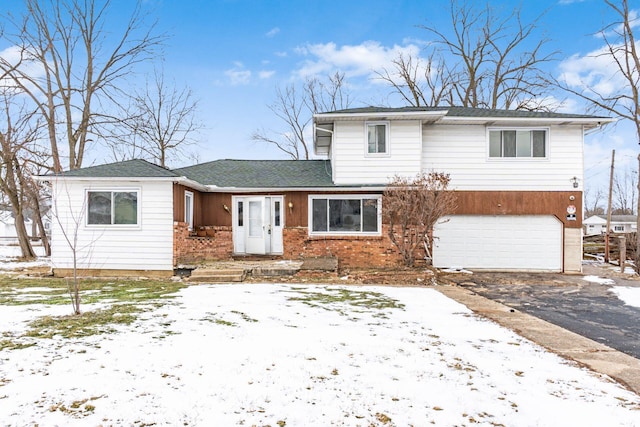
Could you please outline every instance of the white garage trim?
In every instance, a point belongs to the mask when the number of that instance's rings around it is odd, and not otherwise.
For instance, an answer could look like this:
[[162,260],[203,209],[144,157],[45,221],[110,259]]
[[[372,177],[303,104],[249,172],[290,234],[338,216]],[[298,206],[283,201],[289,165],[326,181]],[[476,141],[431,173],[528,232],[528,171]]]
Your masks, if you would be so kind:
[[561,272],[563,268],[563,224],[554,216],[548,215],[453,215],[444,218],[435,225],[434,233],[433,265],[437,268],[460,267],[468,269],[506,271],[548,271]]

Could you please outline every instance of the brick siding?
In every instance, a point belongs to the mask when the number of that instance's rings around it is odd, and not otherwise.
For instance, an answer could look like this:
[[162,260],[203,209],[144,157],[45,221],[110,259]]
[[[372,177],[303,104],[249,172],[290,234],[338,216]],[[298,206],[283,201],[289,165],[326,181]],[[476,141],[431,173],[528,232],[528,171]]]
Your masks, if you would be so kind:
[[[402,265],[401,257],[387,236],[387,226],[383,225],[383,236],[309,236],[307,227],[287,227],[283,229],[284,251],[282,258],[295,260],[314,257],[332,256],[338,259],[340,268],[363,268],[367,267],[386,268]],[[189,232],[187,224],[182,222],[174,222],[174,265],[220,260],[226,260],[231,258],[233,254],[232,229],[228,226],[207,226],[207,237],[199,237]]]

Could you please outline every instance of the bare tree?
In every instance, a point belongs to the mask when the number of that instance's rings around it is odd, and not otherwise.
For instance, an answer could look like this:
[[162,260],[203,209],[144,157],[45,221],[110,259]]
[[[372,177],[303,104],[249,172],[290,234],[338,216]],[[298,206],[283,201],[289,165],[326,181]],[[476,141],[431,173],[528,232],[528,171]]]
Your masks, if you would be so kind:
[[119,135],[115,142],[110,144],[116,158],[123,160],[129,158],[145,158],[165,168],[170,157],[176,157],[180,154],[186,154],[183,149],[196,143],[197,134],[203,128],[203,124],[196,118],[198,103],[189,87],[180,88],[166,85],[163,71],[154,70],[154,81],[147,81],[144,91],[138,91],[133,96],[133,104],[131,109],[126,115],[120,128],[127,131],[124,135]]
[[314,113],[339,110],[348,107],[350,103],[349,96],[345,89],[344,73],[337,72],[325,81],[317,78],[306,79],[301,88],[292,83],[284,88],[276,87],[276,101],[268,107],[284,125],[284,131],[270,131],[263,129],[256,130],[252,135],[252,140],[273,145],[278,149],[286,154],[294,160],[309,159],[312,146],[312,136],[309,129]]
[[414,265],[417,248],[426,244],[432,254],[432,243],[431,239],[433,227],[438,220],[444,216],[453,213],[456,208],[456,194],[448,188],[450,180],[449,174],[437,172],[421,173],[414,178],[395,176],[388,185],[383,195],[384,202],[382,207],[383,217],[389,226],[388,235],[391,241],[401,254],[405,265],[410,266]]
[[584,219],[594,215],[605,215],[605,209],[600,205],[605,201],[605,196],[603,191],[600,187],[593,190],[589,187],[585,187],[584,194]]
[[[600,30],[599,34],[604,42],[604,47],[594,54],[596,59],[610,62],[609,70],[613,76],[595,76],[591,74],[579,82],[568,80],[562,77],[554,82],[558,87],[589,102],[595,110],[605,111],[633,124],[636,132],[636,137],[640,144],[640,55],[634,32],[640,22],[640,18],[629,10],[629,0],[605,0],[606,5],[615,17],[611,23]],[[636,233],[636,271],[640,271],[640,233]],[[635,212],[640,212],[640,198],[636,197],[637,208]],[[640,189],[640,174],[638,174],[638,189]],[[640,215],[638,215],[638,224],[640,228]],[[606,85],[599,85],[606,79]],[[638,160],[640,166],[640,154]]]
[[377,72],[379,78],[391,85],[394,91],[412,106],[426,106],[457,105],[467,107],[499,109],[534,110],[550,109],[544,101],[551,88],[543,68],[549,62],[555,60],[556,52],[546,52],[548,40],[537,33],[540,16],[527,24],[522,22],[519,9],[515,9],[504,17],[497,16],[495,8],[488,4],[481,9],[473,7],[473,3],[451,0],[450,8],[451,26],[446,30],[439,26],[429,25],[421,27],[436,39],[428,46],[428,54],[425,60],[409,55],[400,55],[393,63],[392,68]]
[[15,229],[23,259],[32,259],[36,256],[30,241],[28,232],[25,225],[26,213],[29,201],[29,193],[28,189],[29,173],[26,163],[25,157],[30,151],[32,146],[39,137],[39,124],[33,119],[34,114],[28,111],[24,105],[17,102],[15,92],[11,89],[6,89],[0,91],[0,110],[2,114],[0,121],[0,190],[6,197],[13,213]]
[[109,19],[110,0],[25,0],[26,12],[23,17],[6,16],[6,40],[13,45],[14,57],[0,57],[0,72],[5,72],[12,83],[29,97],[46,124],[47,134],[53,161],[53,170],[57,172],[63,170],[62,157],[68,153],[68,169],[75,169],[82,166],[86,147],[97,133],[97,126],[110,122],[107,112],[111,104],[116,103],[121,91],[121,83],[137,64],[153,58],[154,48],[161,43],[163,37],[152,35],[153,26],[145,26],[139,2],[118,34],[107,30],[103,27]]
[[627,215],[633,215],[635,211],[638,188],[637,171],[631,171],[627,169],[622,174],[618,172],[614,177],[613,189],[614,205],[613,213]]

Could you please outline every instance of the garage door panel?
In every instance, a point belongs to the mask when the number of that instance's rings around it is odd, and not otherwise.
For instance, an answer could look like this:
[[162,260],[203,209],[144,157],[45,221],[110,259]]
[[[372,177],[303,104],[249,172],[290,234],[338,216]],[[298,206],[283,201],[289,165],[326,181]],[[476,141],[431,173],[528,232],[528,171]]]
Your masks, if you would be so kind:
[[472,269],[513,270],[531,270],[562,271],[562,223],[553,216],[532,215],[528,216],[508,216],[456,215],[447,217],[434,227],[434,240],[433,263],[437,268],[454,267],[462,267]]

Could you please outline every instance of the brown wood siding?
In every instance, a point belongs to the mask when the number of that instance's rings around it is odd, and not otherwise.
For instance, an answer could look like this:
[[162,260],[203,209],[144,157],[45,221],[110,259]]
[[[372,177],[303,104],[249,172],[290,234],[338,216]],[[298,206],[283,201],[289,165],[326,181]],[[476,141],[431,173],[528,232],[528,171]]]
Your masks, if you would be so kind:
[[[232,203],[232,195],[229,193],[205,193],[202,198],[202,204],[200,209],[202,221],[197,225],[232,226],[232,220],[231,209],[233,208]],[[224,206],[228,207],[229,211],[224,210]]]
[[192,192],[194,195],[194,227],[202,225],[202,208],[201,210],[203,194],[198,191],[179,184],[174,184],[173,189],[173,207],[174,205],[173,213],[174,221],[183,222],[185,221],[184,213],[185,211],[185,199],[184,195],[187,190]]
[[[457,207],[456,214],[488,215],[553,215],[563,222],[564,226],[568,228],[580,228],[582,224],[582,192],[578,191],[560,192],[548,191],[457,191]],[[576,221],[567,221],[567,208],[570,204],[576,207]],[[569,200],[572,195],[575,200]]]

